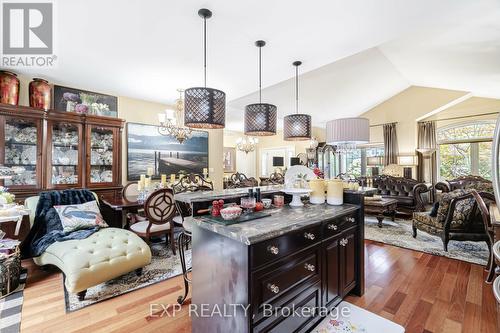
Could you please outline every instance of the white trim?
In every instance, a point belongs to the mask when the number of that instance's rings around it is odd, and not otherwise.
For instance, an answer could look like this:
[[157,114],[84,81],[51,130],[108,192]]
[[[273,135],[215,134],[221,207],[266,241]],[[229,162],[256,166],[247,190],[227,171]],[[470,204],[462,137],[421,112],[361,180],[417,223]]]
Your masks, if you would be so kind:
[[474,96],[471,92],[470,92],[466,94],[456,99],[455,99],[448,103],[438,108],[433,110],[426,114],[417,118],[416,120],[417,122],[421,121],[445,110],[462,102],[469,99]]

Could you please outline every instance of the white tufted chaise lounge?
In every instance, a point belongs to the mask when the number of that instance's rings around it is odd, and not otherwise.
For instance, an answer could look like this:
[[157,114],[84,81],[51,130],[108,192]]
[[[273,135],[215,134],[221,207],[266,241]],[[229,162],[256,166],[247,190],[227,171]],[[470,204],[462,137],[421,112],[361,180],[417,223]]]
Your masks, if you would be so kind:
[[[84,298],[88,288],[133,271],[140,273],[141,269],[151,262],[151,251],[148,245],[137,235],[127,230],[112,227],[102,229],[85,239],[79,240],[70,240],[51,244],[40,256],[33,258],[34,262],[39,266],[53,265],[59,268],[65,275],[65,285],[68,292],[77,293],[80,300]],[[27,198],[25,204],[33,212],[36,208],[38,197]]]

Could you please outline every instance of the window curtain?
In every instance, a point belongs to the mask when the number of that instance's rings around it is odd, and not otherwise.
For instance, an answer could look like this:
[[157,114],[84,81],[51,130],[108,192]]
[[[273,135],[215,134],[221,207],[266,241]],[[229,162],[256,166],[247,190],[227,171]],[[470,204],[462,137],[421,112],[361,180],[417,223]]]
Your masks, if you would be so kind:
[[437,153],[436,155],[437,145],[436,125],[435,121],[430,121],[426,122],[418,122],[418,149],[417,147],[418,154],[418,161],[419,165],[418,172],[418,181],[422,182],[435,184],[437,181]]
[[384,165],[397,164],[398,149],[398,145],[396,129],[396,123],[383,124],[384,147],[385,152]]

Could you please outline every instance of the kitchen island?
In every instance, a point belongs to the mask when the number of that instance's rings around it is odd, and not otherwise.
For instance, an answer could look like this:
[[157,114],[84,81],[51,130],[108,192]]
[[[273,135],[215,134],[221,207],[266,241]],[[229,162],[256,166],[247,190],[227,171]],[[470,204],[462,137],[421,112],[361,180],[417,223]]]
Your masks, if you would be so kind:
[[313,327],[350,292],[361,296],[364,292],[364,262],[363,193],[346,193],[344,197],[345,205],[337,206],[307,204],[300,208],[285,207],[270,210],[271,216],[247,222],[225,226],[202,216],[194,218],[193,242],[192,332],[305,332]]

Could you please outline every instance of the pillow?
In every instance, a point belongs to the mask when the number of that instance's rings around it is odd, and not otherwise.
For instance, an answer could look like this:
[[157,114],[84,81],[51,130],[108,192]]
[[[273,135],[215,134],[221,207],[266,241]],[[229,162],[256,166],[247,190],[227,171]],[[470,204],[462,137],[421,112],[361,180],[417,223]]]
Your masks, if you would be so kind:
[[439,206],[439,202],[435,202],[429,215],[432,217],[437,217],[437,214]]
[[97,202],[95,200],[84,203],[72,205],[66,205],[54,206],[54,208],[58,213],[64,232],[71,232],[80,229],[84,229],[96,227],[108,227],[103,218],[100,212]]

